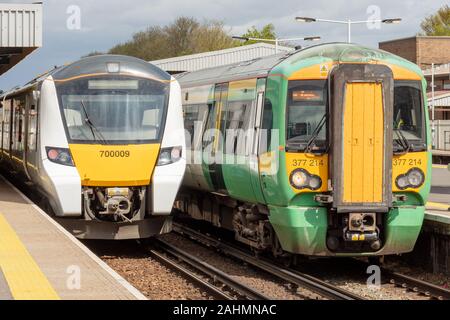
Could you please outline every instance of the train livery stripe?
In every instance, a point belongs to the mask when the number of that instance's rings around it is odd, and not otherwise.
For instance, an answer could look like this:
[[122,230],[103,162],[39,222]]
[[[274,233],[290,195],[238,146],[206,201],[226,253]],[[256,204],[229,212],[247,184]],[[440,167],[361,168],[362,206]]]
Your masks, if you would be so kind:
[[10,289],[11,294],[15,300],[59,300],[59,296],[50,283],[12,228],[8,223],[2,214],[0,214],[0,266]]
[[156,144],[130,145],[100,145],[78,144],[70,144],[70,149],[77,169],[81,178],[81,182],[83,186],[97,187],[120,187],[143,186],[149,185],[159,155],[160,145]]
[[383,200],[383,174],[384,134],[383,125],[384,121],[382,91],[382,85],[377,83],[348,83],[346,86],[346,97],[344,121],[344,202],[349,203],[381,203]]

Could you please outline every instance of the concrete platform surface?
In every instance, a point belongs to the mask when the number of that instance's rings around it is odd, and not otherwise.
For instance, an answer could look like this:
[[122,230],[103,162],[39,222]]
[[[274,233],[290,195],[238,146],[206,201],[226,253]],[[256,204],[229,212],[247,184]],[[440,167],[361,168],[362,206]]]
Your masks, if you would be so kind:
[[2,177],[0,177],[0,300],[121,300],[145,300],[144,296],[69,233],[64,229]]

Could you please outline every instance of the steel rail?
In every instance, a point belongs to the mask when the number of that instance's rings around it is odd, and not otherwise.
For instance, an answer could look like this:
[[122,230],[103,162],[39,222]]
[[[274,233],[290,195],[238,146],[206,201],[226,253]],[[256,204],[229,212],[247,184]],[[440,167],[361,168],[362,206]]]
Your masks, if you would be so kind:
[[181,266],[176,262],[160,253],[155,250],[151,249],[150,252],[153,257],[164,264],[178,271],[186,277],[204,289],[209,292],[210,295],[215,297],[221,300],[235,300],[235,298],[229,295],[207,281],[199,277],[194,273],[187,269]]
[[187,264],[199,272],[208,276],[216,282],[220,282],[244,299],[251,300],[270,300],[270,298],[259,292],[239,282],[224,272],[190,254],[181,249],[176,247],[161,239],[157,239],[156,243],[159,248],[166,253]]
[[422,294],[433,299],[442,300],[450,300],[450,290],[446,289],[425,281],[409,276],[395,272],[386,269],[382,269],[382,274],[390,278],[390,283],[396,286],[418,293]]
[[193,239],[207,246],[211,246],[221,251],[226,254],[266,272],[295,286],[307,289],[326,298],[336,300],[364,300],[364,298],[348,291],[340,288],[314,277],[289,268],[285,268],[274,264],[264,259],[255,257],[236,248],[224,243],[221,241],[205,235],[175,222],[173,225],[174,231],[182,235],[188,236]]

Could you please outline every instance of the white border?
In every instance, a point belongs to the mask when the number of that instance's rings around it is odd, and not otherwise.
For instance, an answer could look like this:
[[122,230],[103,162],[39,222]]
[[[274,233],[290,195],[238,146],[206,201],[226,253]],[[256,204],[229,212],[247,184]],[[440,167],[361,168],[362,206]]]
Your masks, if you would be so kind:
[[138,300],[148,300],[144,295],[103,261],[98,257],[83,244],[70,233],[54,220],[19,190],[13,185],[4,177],[0,175],[1,179],[5,182],[23,198],[27,202],[40,214],[46,219],[50,222],[61,232],[66,236],[82,250],[86,254],[128,291],[131,294]]

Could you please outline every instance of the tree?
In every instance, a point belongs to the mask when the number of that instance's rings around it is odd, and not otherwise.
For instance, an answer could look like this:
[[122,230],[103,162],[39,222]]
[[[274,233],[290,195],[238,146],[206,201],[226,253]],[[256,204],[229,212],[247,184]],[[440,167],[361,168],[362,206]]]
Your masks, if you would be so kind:
[[105,53],[98,51],[92,51],[92,52],[82,57],[83,58],[84,58],[95,56],[102,55]]
[[422,35],[431,36],[450,36],[450,8],[448,5],[444,5],[434,14],[427,17],[421,22]]
[[[267,24],[260,30],[259,30],[254,26],[253,26],[249,29],[248,29],[246,33],[242,35],[242,37],[246,38],[250,38],[271,39],[276,39],[276,37],[275,28],[273,24]],[[256,41],[251,40],[244,42],[245,45],[259,42],[261,41]]]
[[133,35],[132,39],[124,43],[117,45],[108,52],[112,54],[120,54],[134,56],[148,61],[204,52],[208,51],[219,50],[239,46],[239,42],[232,39],[225,30],[223,22],[214,20],[208,21],[201,23],[193,18],[187,17],[179,17],[172,23],[164,27],[153,26],[144,31],[138,32]]

